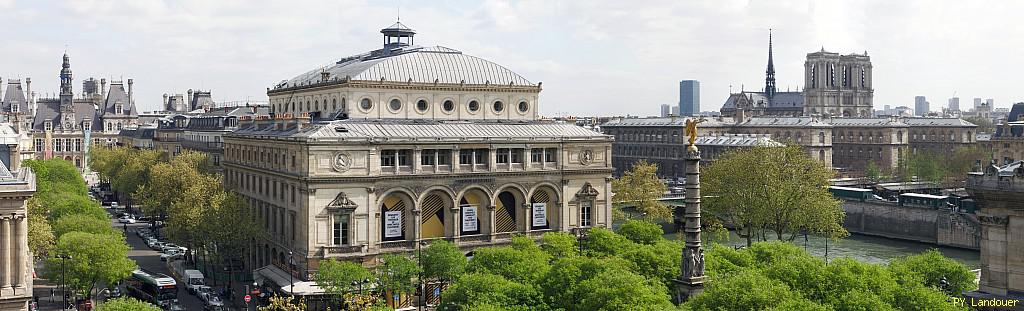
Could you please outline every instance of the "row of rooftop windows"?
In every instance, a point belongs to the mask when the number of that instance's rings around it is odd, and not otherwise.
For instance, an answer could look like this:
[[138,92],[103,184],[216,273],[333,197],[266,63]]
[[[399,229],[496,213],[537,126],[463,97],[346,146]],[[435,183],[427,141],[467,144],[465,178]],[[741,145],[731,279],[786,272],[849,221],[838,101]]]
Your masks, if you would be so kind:
[[[556,163],[558,154],[557,148],[535,148],[531,149],[519,148],[498,148],[493,150],[496,164],[520,164],[524,163],[526,152],[530,153],[530,163],[542,164],[549,163]],[[380,151],[380,166],[384,168],[403,167],[411,166],[414,154],[412,149],[385,149]],[[420,166],[449,166],[453,164],[453,149],[425,149],[420,151]],[[458,149],[458,165],[488,165],[491,149],[481,148]]]

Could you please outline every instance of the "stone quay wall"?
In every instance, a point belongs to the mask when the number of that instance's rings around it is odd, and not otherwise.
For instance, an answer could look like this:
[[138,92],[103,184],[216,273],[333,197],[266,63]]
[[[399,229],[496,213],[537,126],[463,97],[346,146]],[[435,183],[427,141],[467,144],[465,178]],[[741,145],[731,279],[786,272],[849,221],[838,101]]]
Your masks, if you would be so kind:
[[891,202],[869,201],[865,202],[844,200],[843,209],[846,214],[844,221],[844,226],[849,232],[853,233],[928,243],[936,245],[980,250],[981,231],[980,224],[974,215],[955,212],[948,209],[941,209],[901,206]]

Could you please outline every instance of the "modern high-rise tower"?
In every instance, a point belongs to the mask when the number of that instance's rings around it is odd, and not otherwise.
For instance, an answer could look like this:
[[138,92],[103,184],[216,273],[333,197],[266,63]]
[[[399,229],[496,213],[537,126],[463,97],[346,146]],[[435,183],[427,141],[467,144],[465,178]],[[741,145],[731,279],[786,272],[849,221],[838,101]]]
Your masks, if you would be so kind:
[[928,114],[929,110],[929,104],[927,101],[925,96],[916,96],[915,98],[914,115],[919,116],[924,116]]
[[700,83],[696,80],[681,80],[679,86],[679,111],[681,116],[694,116],[700,114]]
[[948,109],[951,111],[959,111],[959,98],[957,97],[953,97],[949,99],[948,105]]

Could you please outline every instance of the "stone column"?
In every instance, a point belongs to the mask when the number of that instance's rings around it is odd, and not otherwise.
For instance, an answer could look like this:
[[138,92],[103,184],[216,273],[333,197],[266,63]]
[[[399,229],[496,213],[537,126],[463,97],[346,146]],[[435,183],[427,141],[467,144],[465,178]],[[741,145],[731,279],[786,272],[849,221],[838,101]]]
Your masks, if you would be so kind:
[[703,288],[704,266],[704,257],[701,242],[700,231],[701,227],[700,216],[700,185],[699,170],[700,154],[696,147],[691,145],[684,160],[686,180],[684,203],[685,201],[684,220],[685,245],[682,255],[682,265],[680,277],[675,280],[676,286],[676,303],[682,303],[689,298],[702,292]]
[[0,263],[0,291],[5,289],[11,287],[11,270],[12,266],[11,259],[12,259],[10,251],[11,243],[14,238],[11,234],[10,226],[11,218],[10,216],[3,216],[0,219],[0,259],[3,259]]
[[422,211],[417,204],[412,211],[412,216],[410,220],[413,221],[413,228],[414,232],[413,235],[413,239],[417,244],[421,240],[422,236],[421,235],[421,227],[422,221],[421,219]]
[[450,215],[450,221],[451,225],[447,226],[452,230],[451,238],[452,237],[454,243],[459,243],[461,234],[461,208],[457,204],[453,204],[453,206],[449,208],[450,213],[445,213]]
[[14,224],[12,227],[12,235],[15,239],[12,243],[13,270],[12,272],[13,276],[12,281],[13,286],[18,287],[25,287],[26,283],[26,275],[27,269],[26,262],[26,256],[28,252],[27,248],[27,219],[25,215],[22,215],[14,220]]
[[488,219],[486,223],[486,231],[489,237],[489,240],[493,241],[495,236],[495,223],[496,209],[496,205],[491,204],[487,206]]

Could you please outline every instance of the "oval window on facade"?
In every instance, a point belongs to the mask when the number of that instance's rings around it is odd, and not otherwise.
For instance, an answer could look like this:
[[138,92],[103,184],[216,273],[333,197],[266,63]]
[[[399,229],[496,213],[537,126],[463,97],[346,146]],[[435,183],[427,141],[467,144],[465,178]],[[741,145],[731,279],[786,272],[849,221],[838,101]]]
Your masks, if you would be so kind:
[[521,101],[520,103],[519,101],[518,108],[519,112],[524,113],[528,111],[529,109],[529,104],[525,101]]
[[368,98],[363,98],[360,103],[360,107],[364,110],[368,110],[372,109],[373,105],[372,101]]
[[425,112],[428,108],[428,104],[426,100],[422,100],[422,99],[418,101],[417,100],[416,108],[421,112]]
[[473,100],[468,103],[468,107],[469,111],[474,112],[478,111],[479,109],[479,103],[475,100]]
[[454,109],[454,105],[453,101],[449,100],[445,100],[443,103],[443,107],[444,111],[449,112],[453,111]]
[[399,110],[402,108],[402,104],[400,100],[398,99],[392,99],[389,103],[389,108],[392,110],[398,111]]
[[503,102],[499,101],[495,101],[493,105],[493,110],[496,112],[502,112],[504,108]]

